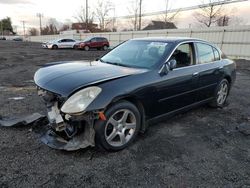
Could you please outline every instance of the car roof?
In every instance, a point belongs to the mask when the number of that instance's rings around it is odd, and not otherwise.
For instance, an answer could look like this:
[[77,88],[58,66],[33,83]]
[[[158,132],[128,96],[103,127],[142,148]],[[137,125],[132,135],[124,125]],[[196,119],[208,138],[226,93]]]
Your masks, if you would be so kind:
[[142,38],[130,39],[133,40],[137,40],[150,41],[154,42],[153,41],[171,42],[180,43],[180,42],[193,41],[208,42],[206,41],[201,39],[186,37],[144,37],[146,38]]

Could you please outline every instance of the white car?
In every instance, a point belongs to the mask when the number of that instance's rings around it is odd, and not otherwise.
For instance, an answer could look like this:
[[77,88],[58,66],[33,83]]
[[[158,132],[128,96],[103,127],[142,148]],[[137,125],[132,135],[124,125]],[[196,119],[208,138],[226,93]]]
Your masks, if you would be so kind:
[[42,44],[42,47],[45,48],[51,49],[66,48],[75,48],[75,44],[76,44],[79,42],[73,39],[58,39],[56,40],[50,41]]

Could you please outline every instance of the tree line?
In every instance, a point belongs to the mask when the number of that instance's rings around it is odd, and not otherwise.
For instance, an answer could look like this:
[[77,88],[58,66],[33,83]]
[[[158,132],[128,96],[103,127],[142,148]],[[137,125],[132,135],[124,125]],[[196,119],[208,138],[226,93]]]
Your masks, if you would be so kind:
[[[109,0],[98,0],[96,5],[94,9],[90,7],[87,8],[83,6],[79,8],[79,10],[74,17],[77,22],[83,24],[86,31],[95,32],[99,32],[116,31],[117,27],[115,15],[115,5]],[[232,11],[227,11],[222,2],[225,0],[203,0],[199,7],[193,14],[193,16],[196,20],[198,24],[205,27],[218,26],[238,25],[244,21],[233,15]],[[144,0],[135,0],[128,3],[127,7],[127,11],[130,16],[127,21],[128,29],[126,30],[141,30],[142,24],[145,25],[145,21],[142,19],[143,17],[145,2]],[[181,9],[173,11],[173,6],[174,0],[163,0],[165,4],[165,10],[163,14],[153,19],[158,20],[166,24],[171,23],[177,23],[178,18],[181,14]],[[46,26],[41,28],[40,35],[48,35],[57,34],[61,31],[65,31],[71,29],[71,23],[63,23],[59,24],[57,20],[53,18],[50,18]],[[1,31],[6,30],[13,34],[14,32],[11,24],[11,20],[8,16],[7,18],[0,20],[0,27]],[[38,29],[34,28],[29,28],[29,35],[38,35],[39,33]],[[98,24],[94,23],[98,22]]]

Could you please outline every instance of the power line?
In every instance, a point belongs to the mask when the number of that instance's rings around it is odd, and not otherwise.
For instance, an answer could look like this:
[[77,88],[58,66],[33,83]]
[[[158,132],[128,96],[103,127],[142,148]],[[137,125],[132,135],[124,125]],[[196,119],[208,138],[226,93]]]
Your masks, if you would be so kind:
[[[225,0],[223,1],[211,3],[207,3],[202,5],[198,5],[182,8],[178,8],[170,10],[168,10],[168,13],[180,12],[185,11],[193,10],[201,8],[210,7],[208,6],[214,5],[214,6],[230,4],[234,3],[245,2],[249,0]],[[152,12],[141,14],[141,17],[152,16],[164,14],[166,13],[166,10],[164,10],[160,11]],[[123,19],[134,18],[134,15],[126,15],[124,16],[118,16],[115,18],[119,19]]]

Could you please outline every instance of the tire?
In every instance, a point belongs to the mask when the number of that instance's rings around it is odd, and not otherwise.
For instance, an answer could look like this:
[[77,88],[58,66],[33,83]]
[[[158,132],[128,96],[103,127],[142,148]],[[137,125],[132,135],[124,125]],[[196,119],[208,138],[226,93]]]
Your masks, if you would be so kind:
[[53,49],[58,49],[58,46],[57,45],[53,45],[52,48]]
[[210,107],[221,108],[225,106],[228,95],[229,94],[230,86],[229,81],[228,83],[227,79],[223,79],[218,85],[216,89],[214,94],[214,98],[212,102],[208,105],[212,106]]
[[108,50],[108,46],[106,45],[104,45],[103,48],[104,51]]
[[89,46],[85,46],[84,49],[85,51],[89,51],[90,47],[89,49]]
[[117,151],[121,150],[125,148],[134,141],[137,136],[140,129],[141,121],[141,116],[139,111],[135,105],[127,101],[123,101],[116,103],[106,110],[105,114],[106,118],[106,121],[100,120],[96,121],[94,126],[96,134],[96,146],[100,148],[100,149],[104,149],[108,151]]
[[79,48],[75,45],[74,44],[73,49],[77,50]]

